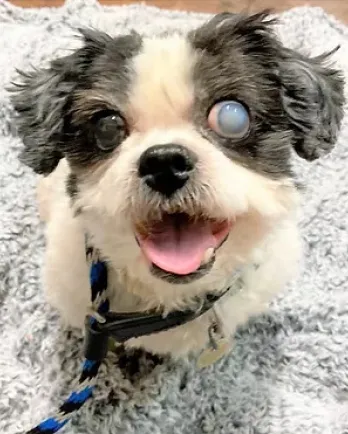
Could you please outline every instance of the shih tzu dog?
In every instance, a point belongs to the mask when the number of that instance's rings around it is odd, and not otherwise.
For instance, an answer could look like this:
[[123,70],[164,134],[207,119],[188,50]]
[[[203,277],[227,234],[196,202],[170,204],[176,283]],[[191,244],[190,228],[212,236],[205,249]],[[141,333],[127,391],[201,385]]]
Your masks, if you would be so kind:
[[208,294],[228,291],[209,311],[185,324],[163,332],[129,340],[128,345],[161,354],[171,353],[176,356],[203,349],[209,344],[209,326],[218,319],[222,335],[231,337],[236,328],[251,316],[263,311],[271,299],[286,283],[296,270],[301,250],[296,221],[296,211],[300,195],[292,168],[292,151],[310,161],[328,152],[334,146],[343,114],[343,80],[339,72],[327,65],[328,55],[308,58],[282,45],[273,32],[273,20],[266,12],[250,16],[225,13],[216,16],[195,30],[183,35],[179,33],[150,38],[135,33],[114,37],[95,30],[82,30],[84,45],[69,55],[51,62],[48,68],[25,73],[12,98],[17,113],[18,131],[24,142],[22,160],[42,177],[39,186],[40,213],[46,222],[47,245],[44,274],[44,287],[48,299],[69,325],[82,327],[90,305],[91,292],[85,250],[86,234],[107,264],[111,309],[120,312],[146,311],[154,308],[164,313],[188,308]]

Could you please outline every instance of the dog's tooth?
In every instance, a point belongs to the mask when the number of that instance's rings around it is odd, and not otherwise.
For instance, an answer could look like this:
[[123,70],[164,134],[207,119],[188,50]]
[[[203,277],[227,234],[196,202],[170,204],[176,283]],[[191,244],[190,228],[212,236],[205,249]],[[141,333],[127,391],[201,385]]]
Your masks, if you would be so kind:
[[209,262],[211,259],[214,253],[214,248],[209,248],[205,251],[202,262],[203,265]]

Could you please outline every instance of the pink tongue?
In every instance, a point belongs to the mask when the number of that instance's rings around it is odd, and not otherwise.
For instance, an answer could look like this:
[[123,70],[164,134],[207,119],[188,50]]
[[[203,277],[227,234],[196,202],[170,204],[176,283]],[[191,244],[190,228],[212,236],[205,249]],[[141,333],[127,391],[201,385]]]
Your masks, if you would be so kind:
[[217,240],[213,235],[211,229],[210,224],[206,222],[180,222],[176,225],[174,221],[167,221],[159,224],[155,229],[154,233],[144,239],[139,239],[140,245],[147,259],[160,268],[168,272],[180,275],[186,275],[195,271],[200,267],[205,251],[209,248],[215,248],[217,244]]

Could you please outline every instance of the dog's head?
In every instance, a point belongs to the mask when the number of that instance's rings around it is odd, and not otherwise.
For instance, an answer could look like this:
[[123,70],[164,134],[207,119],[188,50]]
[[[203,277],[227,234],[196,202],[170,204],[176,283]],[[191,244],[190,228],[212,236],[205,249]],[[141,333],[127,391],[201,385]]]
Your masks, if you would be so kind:
[[67,191],[75,208],[107,258],[141,280],[155,284],[160,278],[163,285],[209,283],[225,278],[238,263],[246,260],[252,250],[275,225],[292,213],[297,197],[291,166],[292,149],[310,161],[329,151],[334,144],[342,116],[343,84],[339,73],[325,65],[326,56],[309,59],[283,46],[272,33],[272,23],[267,14],[248,16],[221,14],[187,35],[168,35],[157,38],[143,38],[136,33],[113,38],[97,31],[83,31],[84,45],[69,56],[53,61],[48,69],[35,71],[24,76],[22,85],[14,96],[14,104],[19,116],[19,131],[24,140],[23,161],[40,174],[50,174],[64,157],[68,163],[71,173],[67,182]]

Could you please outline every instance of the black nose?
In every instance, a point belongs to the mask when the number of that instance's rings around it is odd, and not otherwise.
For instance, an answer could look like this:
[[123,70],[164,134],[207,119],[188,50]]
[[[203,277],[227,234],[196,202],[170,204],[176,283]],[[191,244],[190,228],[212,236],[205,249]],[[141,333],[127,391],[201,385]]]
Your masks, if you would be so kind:
[[138,172],[140,176],[150,188],[168,197],[183,187],[188,180],[193,169],[196,161],[195,155],[190,152],[186,147],[175,144],[167,144],[163,145],[156,145],[149,148],[141,155]]

